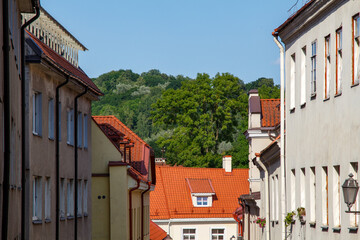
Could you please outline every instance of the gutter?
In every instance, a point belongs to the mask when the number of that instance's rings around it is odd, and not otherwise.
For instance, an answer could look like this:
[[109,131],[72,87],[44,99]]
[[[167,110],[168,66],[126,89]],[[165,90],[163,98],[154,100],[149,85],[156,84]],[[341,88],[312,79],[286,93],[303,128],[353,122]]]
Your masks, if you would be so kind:
[[74,239],[77,240],[78,233],[77,229],[78,221],[78,175],[78,99],[82,96],[86,94],[89,88],[85,86],[85,88],[83,92],[79,94],[75,97],[74,110],[74,145],[75,171],[74,169],[75,175],[74,177],[75,181],[75,207],[74,205],[75,210],[74,217],[75,217],[74,230]]
[[29,140],[27,136],[28,135],[27,126],[26,128],[27,123],[25,115],[26,115],[26,106],[28,107],[29,105],[26,100],[26,92],[25,69],[25,28],[35,21],[40,15],[40,7],[36,4],[35,11],[36,12],[35,16],[21,26],[21,130],[21,137],[22,135],[21,144],[21,189],[22,187],[21,200],[22,203],[21,208],[21,239],[26,239],[26,218],[27,220],[26,213],[26,202],[25,204],[28,189],[26,187],[26,177],[30,180],[30,176],[26,176],[26,162],[27,164],[26,153],[26,140]]
[[9,31],[9,0],[3,0],[3,13],[2,11],[3,19],[3,64],[4,74],[3,72],[4,82],[3,100],[4,108],[4,124],[3,128],[4,134],[4,152],[3,185],[2,216],[2,224],[1,239],[7,239],[8,233],[8,221],[9,203],[10,163],[10,146],[11,136],[10,131],[11,127],[10,96],[10,57],[9,50],[10,52]]
[[55,159],[56,165],[55,163],[56,173],[56,233],[55,231],[56,236],[55,240],[59,240],[59,232],[60,208],[60,204],[59,200],[60,196],[60,189],[59,185],[60,175],[60,157],[59,153],[60,129],[59,130],[60,124],[60,119],[59,112],[62,110],[58,108],[60,103],[59,99],[60,89],[61,88],[66,85],[69,81],[70,77],[68,74],[66,77],[66,81],[60,84],[56,87],[56,95],[55,110],[56,108],[55,115]]
[[141,214],[142,218],[141,227],[141,240],[144,240],[144,194],[148,192],[150,190],[151,186],[151,182],[148,182],[148,189],[142,192],[141,195]]
[[129,235],[130,236],[129,240],[133,240],[132,229],[133,229],[132,222],[132,193],[133,191],[138,189],[140,186],[140,181],[139,179],[135,180],[137,181],[137,186],[133,188],[132,187],[129,191],[129,232],[130,230]]
[[277,31],[272,33],[275,42],[279,48],[280,52],[280,100],[280,155],[280,167],[281,197],[281,219],[282,237],[280,238],[284,239],[286,238],[285,225],[284,221],[286,213],[286,196],[285,180],[286,176],[285,169],[285,151],[284,147],[285,143],[284,133],[285,125],[284,127],[285,120],[284,103],[285,105],[284,90],[285,85],[284,76],[284,47],[278,39],[278,35]]
[[265,173],[265,198],[266,216],[266,225],[265,223],[266,239],[269,240],[270,240],[270,225],[269,227],[270,222],[270,218],[269,199],[269,184],[268,180],[269,176],[268,175],[268,171],[265,165],[261,162],[260,158],[260,154],[257,153],[256,156],[256,163],[262,168]]

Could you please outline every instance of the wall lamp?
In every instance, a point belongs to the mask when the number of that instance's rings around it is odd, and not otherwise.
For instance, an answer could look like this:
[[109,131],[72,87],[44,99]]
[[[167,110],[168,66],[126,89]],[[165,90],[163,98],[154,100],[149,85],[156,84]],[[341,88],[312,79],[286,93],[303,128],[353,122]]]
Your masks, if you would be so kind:
[[346,179],[342,186],[343,190],[343,192],[344,200],[348,207],[348,211],[344,211],[347,213],[351,213],[360,214],[360,211],[351,211],[351,208],[354,203],[355,203],[357,195],[359,189],[359,185],[357,181],[358,180],[353,179],[353,175],[354,176],[351,172],[348,179]]

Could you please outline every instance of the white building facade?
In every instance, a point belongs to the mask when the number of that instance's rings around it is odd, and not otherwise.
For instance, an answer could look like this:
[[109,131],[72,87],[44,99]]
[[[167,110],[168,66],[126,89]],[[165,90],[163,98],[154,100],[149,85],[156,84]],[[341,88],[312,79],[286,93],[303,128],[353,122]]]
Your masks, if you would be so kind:
[[[285,67],[286,89],[285,93],[286,105],[286,136],[285,141],[286,163],[286,211],[291,212],[300,207],[304,207],[306,211],[306,222],[297,221],[287,228],[287,239],[359,239],[358,229],[359,217],[353,214],[345,213],[347,207],[343,198],[343,192],[341,186],[351,172],[358,179],[358,167],[360,151],[360,113],[358,106],[360,99],[360,88],[359,84],[360,74],[360,43],[359,39],[360,29],[360,1],[328,0],[330,1],[312,0],[275,30],[274,35],[280,37],[285,46]],[[355,203],[352,210],[359,210],[359,203]]]

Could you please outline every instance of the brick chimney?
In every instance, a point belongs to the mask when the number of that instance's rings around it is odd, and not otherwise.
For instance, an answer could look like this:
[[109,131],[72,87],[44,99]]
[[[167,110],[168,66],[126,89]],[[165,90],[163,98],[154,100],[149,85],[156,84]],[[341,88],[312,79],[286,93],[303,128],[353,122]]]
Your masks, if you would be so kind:
[[222,166],[224,170],[225,168],[225,172],[232,172],[232,156],[228,155],[227,156],[223,156],[222,161]]

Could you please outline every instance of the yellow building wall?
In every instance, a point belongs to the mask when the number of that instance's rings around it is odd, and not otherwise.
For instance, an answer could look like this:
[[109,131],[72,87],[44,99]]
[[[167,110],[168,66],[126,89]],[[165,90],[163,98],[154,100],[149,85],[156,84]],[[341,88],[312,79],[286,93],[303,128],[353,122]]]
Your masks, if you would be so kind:
[[92,227],[92,238],[98,240],[106,240],[110,239],[110,196],[109,181],[109,177],[92,177],[92,212],[93,216]]

